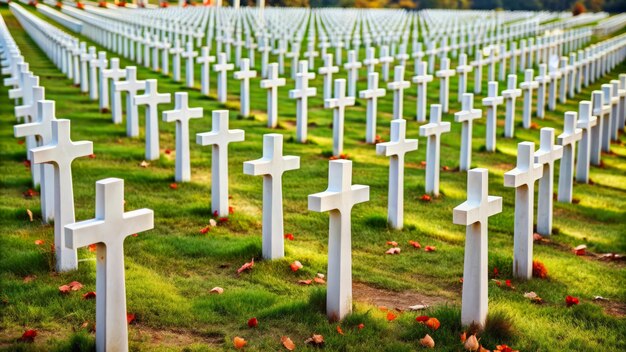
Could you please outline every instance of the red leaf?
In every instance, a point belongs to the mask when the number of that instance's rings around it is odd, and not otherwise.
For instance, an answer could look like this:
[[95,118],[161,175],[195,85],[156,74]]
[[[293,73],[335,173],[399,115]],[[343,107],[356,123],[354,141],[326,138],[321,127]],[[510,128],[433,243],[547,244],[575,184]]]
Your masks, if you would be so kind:
[[213,213],[213,217],[217,218],[219,215],[218,211],[216,209]]
[[63,286],[59,286],[58,290],[59,288],[60,293],[64,294],[68,294],[70,292],[71,288],[69,285],[61,285]]
[[366,326],[362,323],[361,322],[358,326],[359,331],[360,330],[364,328]]
[[83,298],[86,299],[94,299],[96,297],[96,293],[92,291],[90,292],[88,292],[83,295]]
[[96,158],[96,154],[93,153],[88,156],[90,159],[95,159]]
[[289,233],[287,234],[286,235],[285,233],[284,238],[289,240],[292,241],[294,240],[294,238],[293,234]]
[[424,194],[421,198],[422,201],[426,202],[430,202],[432,198],[431,197],[430,195]]
[[408,243],[412,246],[417,249],[420,249],[421,248],[421,244],[420,243],[415,241],[409,240],[410,241]]
[[244,271],[249,270],[253,267],[254,263],[254,260],[253,257],[251,261],[244,264],[237,270],[238,275],[239,274]]
[[166,149],[165,148],[164,153],[168,155],[171,154],[171,150],[170,149]]
[[178,184],[176,183],[171,183],[169,186],[170,188],[175,190],[178,189]]
[[505,282],[506,286],[511,288],[512,287],[511,280],[506,280]]
[[97,248],[97,244],[90,244],[88,247],[89,251],[92,252],[96,252]]
[[567,295],[565,300],[566,302],[567,307],[570,307],[574,305],[578,305],[579,303],[579,299],[575,297]]
[[247,323],[248,327],[252,328],[256,328],[258,325],[258,321],[256,317],[252,317],[254,318],[250,318]]
[[419,316],[414,319],[418,322],[425,322],[431,317],[423,315],[425,316]]
[[387,315],[386,317],[387,321],[392,321],[396,319],[397,317],[398,316],[393,313],[389,311],[388,313],[387,311]]
[[436,251],[436,247],[434,246],[427,246],[423,249],[427,252],[429,252]]
[[37,335],[37,331],[35,330],[26,330],[23,334],[19,341],[24,342],[32,343]]
[[337,332],[341,335],[344,335],[344,333],[341,327],[338,325],[336,328]]
[[29,169],[31,168],[31,162],[27,159],[28,160],[24,160],[23,163],[26,168]]
[[228,222],[228,217],[222,217],[218,219],[219,224],[220,223],[223,223]]
[[302,268],[304,266],[298,261],[294,261],[294,262],[290,264],[290,269],[294,272],[295,272]]
[[494,267],[493,271],[493,275],[494,277],[498,277],[499,273],[499,271],[497,267]]
[[70,282],[68,285],[71,289],[73,291],[77,291],[83,288],[83,286],[80,282],[76,281],[72,281],[74,282]]
[[210,231],[210,225],[208,225],[206,226],[199,231],[201,234],[205,234]]
[[130,324],[134,322],[136,317],[135,314],[129,313],[127,313],[127,324]]
[[229,206],[229,214],[234,214],[234,208],[231,206]]

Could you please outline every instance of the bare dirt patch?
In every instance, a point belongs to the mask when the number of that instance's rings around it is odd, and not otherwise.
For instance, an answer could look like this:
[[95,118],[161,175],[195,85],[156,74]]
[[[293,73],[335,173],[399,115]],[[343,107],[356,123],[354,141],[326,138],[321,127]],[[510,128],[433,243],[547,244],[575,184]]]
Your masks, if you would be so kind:
[[195,344],[199,344],[215,346],[219,346],[223,344],[224,340],[224,336],[218,333],[204,333],[196,331],[180,330],[161,330],[139,325],[135,325],[129,329],[129,339],[150,344],[155,344],[160,346],[181,347],[189,346]]
[[391,309],[406,310],[411,306],[420,304],[430,306],[441,305],[453,302],[441,297],[429,296],[413,291],[405,291],[399,292],[381,289],[369,286],[363,283],[355,282],[353,284],[353,299],[356,301],[368,303],[377,306],[383,306]]
[[626,318],[626,303],[617,301],[609,300],[598,300],[594,302],[602,307],[607,315],[619,318]]

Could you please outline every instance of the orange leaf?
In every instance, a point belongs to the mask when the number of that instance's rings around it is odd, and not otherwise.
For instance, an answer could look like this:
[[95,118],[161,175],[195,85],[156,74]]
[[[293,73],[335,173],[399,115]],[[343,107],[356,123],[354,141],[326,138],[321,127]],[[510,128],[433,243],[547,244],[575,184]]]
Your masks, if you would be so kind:
[[387,315],[386,317],[387,321],[392,321],[396,319],[397,317],[394,313],[389,311],[388,313],[387,311]]
[[435,331],[440,327],[440,323],[438,319],[436,318],[429,318],[425,323],[426,326],[432,330]]
[[292,351],[296,348],[295,344],[290,338],[286,336],[282,336],[281,339],[281,341],[283,345],[287,350]]
[[463,343],[464,344],[466,340],[466,332],[464,332],[460,335],[460,339],[461,343]]
[[92,252],[96,252],[97,248],[97,245],[95,244],[90,244],[88,247],[89,251]]
[[290,264],[290,269],[294,272],[295,272],[302,268],[304,266],[298,261],[294,261],[294,262]]
[[313,279],[315,283],[321,284],[325,284],[325,280],[319,277],[316,277]]
[[74,281],[68,284],[72,291],[77,291],[83,288],[83,286],[80,282]]
[[174,189],[174,190],[178,188],[178,184],[176,183],[172,183],[168,186],[172,189]]
[[58,290],[59,288],[60,293],[64,294],[68,294],[69,293],[71,289],[69,285],[61,285],[63,286],[59,286]]
[[135,321],[136,316],[134,315],[136,314],[128,313],[127,314],[127,324],[130,324]]
[[427,252],[436,251],[436,247],[434,246],[426,246],[424,250]]
[[244,264],[240,267],[237,271],[238,274],[242,272],[247,270],[251,270],[254,264],[254,259],[253,257],[251,261]]
[[393,247],[397,247],[398,245],[399,244],[395,241],[387,241],[386,243],[387,245],[391,245]]
[[417,249],[420,249],[421,248],[421,244],[420,243],[415,241],[409,240],[410,241],[408,243],[412,246]]
[[33,242],[37,245],[41,245],[45,243],[45,241],[40,239],[36,240]]
[[233,340],[234,347],[237,349],[240,349],[244,347],[247,343],[248,342],[244,339],[240,337],[236,336]]
[[338,325],[336,328],[337,332],[341,335],[344,335],[344,333],[341,327]]
[[421,198],[422,201],[426,202],[430,202],[431,200],[431,196],[426,194],[424,194]]
[[289,240],[292,241],[294,240],[294,238],[293,234],[289,233],[287,234],[286,235],[285,233],[284,238]]
[[305,285],[310,285],[312,282],[312,280],[308,279],[310,280],[300,280],[299,279],[298,284]]
[[324,339],[322,335],[315,334],[311,336],[313,337],[306,339],[304,343],[317,345],[321,345],[324,343]]
[[201,234],[205,234],[210,231],[211,226],[210,225],[208,225],[204,227],[199,231]]

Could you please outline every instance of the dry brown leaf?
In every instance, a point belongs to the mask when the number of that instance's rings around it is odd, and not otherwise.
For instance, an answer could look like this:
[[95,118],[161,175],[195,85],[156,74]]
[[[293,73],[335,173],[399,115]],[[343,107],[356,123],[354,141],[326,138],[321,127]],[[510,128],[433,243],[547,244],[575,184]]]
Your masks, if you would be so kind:
[[322,335],[317,334],[313,334],[311,338],[309,338],[306,340],[305,341],[306,344],[321,345],[324,343],[324,339]]
[[292,351],[296,348],[295,344],[290,338],[286,336],[282,336],[281,339],[281,341],[283,345],[287,350]]
[[429,348],[433,348],[435,347],[435,343],[431,336],[427,334],[426,334],[424,338],[420,339],[420,344],[424,347]]

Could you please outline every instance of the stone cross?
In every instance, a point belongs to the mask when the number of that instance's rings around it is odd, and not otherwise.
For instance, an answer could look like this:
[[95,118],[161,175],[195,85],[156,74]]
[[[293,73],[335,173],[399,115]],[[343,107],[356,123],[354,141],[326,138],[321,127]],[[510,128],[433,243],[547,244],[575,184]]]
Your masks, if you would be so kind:
[[619,87],[620,105],[621,107],[620,110],[618,128],[626,132],[626,73],[619,74],[620,89]]
[[390,64],[394,61],[394,57],[389,53],[389,47],[385,45],[383,45],[380,49],[380,53],[379,62],[381,63],[382,69],[382,77],[385,82],[388,82],[389,78],[389,68]]
[[308,60],[308,67],[313,70],[314,70],[315,64],[315,58],[319,56],[319,52],[315,50],[315,44],[312,40],[307,43],[307,50],[304,54],[304,55]]
[[563,147],[563,156],[560,163],[558,189],[558,202],[572,203],[573,181],[575,162],[575,152],[576,142],[581,140],[583,133],[582,129],[576,128],[577,124],[577,112],[566,112],[564,118],[564,132],[557,137],[557,143]]
[[[36,102],[37,108],[36,116],[32,122],[14,126],[14,136],[18,138],[29,136],[39,136],[39,145],[48,145],[52,140],[52,131],[51,122],[56,119],[55,114],[55,102],[50,100],[40,100]],[[55,188],[54,169],[52,165],[45,164],[40,169],[41,191],[41,195],[40,199],[43,223],[46,224],[54,220],[55,208],[54,196],[55,192]]]
[[191,118],[203,118],[203,108],[189,108],[188,103],[188,92],[175,92],[175,106],[174,110],[163,111],[162,118],[164,122],[176,122],[176,148],[175,171],[175,182],[188,182],[191,178],[189,142],[189,122]]
[[348,52],[348,61],[344,64],[344,68],[347,72],[348,96],[352,97],[356,97],[356,84],[358,80],[358,70],[362,67],[362,63],[357,61],[356,53],[353,49]]
[[467,56],[465,53],[461,53],[459,57],[459,63],[457,67],[456,66],[456,71],[459,77],[458,82],[458,92],[457,96],[458,102],[461,102],[463,94],[467,92],[468,74],[473,71],[473,67],[467,63]]
[[449,68],[449,59],[445,57],[441,59],[440,66],[440,70],[436,72],[436,76],[440,79],[440,95],[439,97],[440,105],[442,105],[442,109],[443,113],[448,113],[449,99],[449,86],[450,78],[456,74],[455,70]]
[[[406,120],[401,118],[391,121],[391,137],[389,142],[381,143],[376,144],[376,154],[390,157],[389,175],[388,184],[388,222],[393,229],[402,229],[404,221],[404,162],[406,153],[417,150],[418,146],[418,139],[406,139]],[[403,68],[403,66],[396,66],[396,70],[398,67]]]
[[300,158],[297,156],[283,156],[283,135],[279,134],[265,134],[263,137],[263,158],[244,162],[243,167],[244,174],[255,176],[263,176],[263,207],[262,246],[263,258],[272,260],[284,257],[284,240],[282,176],[285,171],[300,169]]
[[460,162],[459,168],[461,172],[469,170],[471,164],[472,148],[472,138],[473,120],[478,119],[482,117],[482,110],[473,108],[474,95],[470,93],[466,93],[463,95],[462,110],[455,113],[455,121],[462,123],[461,145]]
[[539,76],[535,77],[535,81],[538,83],[537,98],[537,117],[543,119],[545,115],[546,93],[546,88],[547,84],[551,82],[551,76],[547,74],[547,68],[546,64],[539,64]]
[[126,74],[125,81],[114,82],[114,87],[117,92],[126,91],[127,107],[127,125],[126,123],[128,137],[137,137],[139,134],[138,107],[134,102],[134,98],[139,90],[144,90],[146,86],[146,81],[141,80],[137,80],[137,71],[135,66],[130,66],[126,67]]
[[626,110],[626,106],[624,106],[624,100],[626,100],[626,89],[620,88],[620,80],[611,80],[610,83],[613,89],[612,88],[613,95],[611,100],[612,104],[612,113],[611,136],[611,140],[618,141],[619,137],[618,132],[624,129],[624,121],[622,118]]
[[543,236],[550,236],[552,230],[553,208],[554,165],[555,161],[561,158],[563,154],[563,147],[554,145],[554,129],[545,127],[540,130],[540,149],[535,152],[535,162],[543,165],[543,175],[539,182],[539,186],[537,212],[538,216],[537,223],[537,232]]
[[482,85],[483,67],[486,62],[484,59],[482,50],[475,50],[475,59],[472,65],[475,67],[474,74],[474,93],[479,95],[482,91]]
[[98,59],[97,68],[99,69],[98,78],[98,82],[99,84],[97,89],[98,93],[99,101],[99,108],[101,112],[102,112],[109,108],[109,88],[108,82],[105,82],[106,78],[104,78],[104,70],[106,70],[108,64],[107,55],[105,51],[100,51],[98,54]]
[[461,322],[464,325],[477,324],[484,327],[488,311],[488,218],[502,211],[502,197],[488,196],[488,170],[478,168],[468,171],[467,194],[467,201],[454,208],[453,213],[453,224],[466,225],[466,235],[464,261]]
[[267,67],[269,59],[269,54],[271,50],[271,45],[270,45],[267,37],[263,37],[259,50],[261,52],[262,66],[262,75],[263,77],[267,77]]
[[562,75],[561,71],[557,67],[551,66],[549,72],[550,80],[549,84],[548,101],[548,110],[553,111],[556,109],[557,93],[559,81],[561,79]]
[[81,61],[80,70],[80,91],[83,93],[87,93],[89,90],[89,75],[88,64],[91,60],[96,58],[95,47],[90,47],[88,52],[83,51],[80,55],[80,63]]
[[333,59],[332,54],[327,54],[323,56],[324,65],[319,68],[318,73],[324,77],[323,82],[323,95],[324,99],[331,99],[332,95],[333,74],[339,71],[339,66],[333,66]]
[[441,106],[438,104],[433,104],[430,108],[430,121],[427,125],[420,126],[420,136],[427,137],[426,166],[426,179],[425,192],[433,195],[437,198],[439,195],[439,183],[440,161],[440,146],[441,134],[450,132],[451,126],[450,122],[441,122]]
[[492,81],[488,83],[488,97],[483,98],[482,102],[483,106],[487,107],[486,137],[486,150],[490,152],[496,152],[496,141],[497,119],[497,106],[503,103],[503,97],[498,95],[498,81]]
[[425,122],[426,120],[427,91],[427,86],[428,82],[432,82],[433,76],[428,74],[427,69],[427,62],[422,61],[417,64],[417,71],[416,76],[412,76],[412,82],[417,84],[416,118],[418,122]]
[[57,273],[73,270],[77,268],[78,263],[76,250],[66,247],[64,225],[75,223],[74,212],[74,204],[71,165],[74,159],[93,154],[93,144],[89,141],[73,142],[70,138],[70,120],[51,120],[52,139],[50,143],[30,150],[31,160],[36,164],[51,164],[54,170],[54,238]]
[[366,138],[365,136],[366,143],[374,143],[376,139],[377,113],[377,106],[378,98],[382,97],[386,94],[386,90],[383,88],[379,88],[379,76],[377,72],[372,72],[368,74],[368,89],[359,92],[359,98],[367,100],[366,125]]
[[145,85],[145,94],[135,96],[134,101],[134,105],[146,105],[145,113],[146,117],[146,135],[145,156],[146,160],[158,160],[160,156],[158,118],[158,105],[172,102],[171,101],[171,93],[158,93],[157,88],[158,79],[147,79]]
[[507,89],[502,91],[502,95],[506,103],[505,127],[504,132],[504,138],[514,138],[515,116],[515,105],[516,99],[522,95],[522,90],[517,87],[517,74],[508,74]]
[[580,183],[589,183],[589,171],[592,136],[592,129],[598,122],[596,116],[592,116],[591,113],[592,109],[591,102],[587,101],[581,101],[579,104],[579,112],[578,116],[579,118],[576,127],[581,129],[582,134],[579,146],[576,167],[576,181]]
[[201,48],[201,55],[196,59],[197,63],[201,65],[201,94],[208,95],[210,91],[210,64],[215,62],[215,56],[211,56],[209,48],[205,46]]
[[352,271],[351,244],[351,210],[355,204],[369,201],[369,186],[361,185],[352,185],[352,161],[346,160],[331,160],[329,166],[328,189],[324,192],[308,195],[308,208],[313,211],[320,212],[330,211],[328,254],[328,271],[326,309],[329,320],[340,320],[352,312]]
[[524,279],[532,279],[533,244],[534,196],[535,182],[540,179],[543,173],[543,165],[534,163],[534,157],[535,145],[531,142],[523,142],[518,144],[517,159],[517,167],[504,174],[504,186],[515,188],[514,244],[513,273],[514,277]]
[[405,67],[399,65],[394,67],[394,81],[388,83],[387,86],[388,89],[393,91],[393,119],[403,119],[404,89],[408,89],[410,86],[410,81],[404,80],[404,73]]
[[162,49],[161,54],[161,73],[164,75],[169,75],[169,70],[170,66],[169,61],[169,57],[171,45],[168,41],[165,41],[161,44],[160,48]]
[[[109,89],[109,85],[108,81],[110,78],[114,82],[118,81],[126,76],[126,70],[119,67],[119,58],[112,58],[110,61],[110,65],[108,69],[101,69],[101,85],[104,86],[104,90]],[[111,109],[112,119],[113,123],[117,124],[122,123],[122,111],[121,92],[115,89],[115,82],[110,86],[111,104]]]
[[218,55],[217,64],[214,64],[213,67],[214,71],[218,73],[217,88],[217,98],[218,102],[223,103],[227,102],[227,71],[234,70],[234,64],[227,62],[227,58],[225,53],[219,53]]
[[[23,104],[14,108],[14,113],[17,119],[23,118],[24,122],[28,123],[35,122],[37,117],[38,101],[45,99],[45,88],[38,86],[39,76],[31,76],[30,79],[25,80]],[[34,187],[39,186],[41,181],[40,177],[42,174],[41,166],[36,164],[31,164],[31,175]],[[29,157],[28,150],[29,150],[37,145],[37,140],[36,135],[30,135],[26,135],[26,143],[27,157]]]
[[250,116],[250,86],[249,82],[251,78],[255,78],[257,76],[257,72],[249,69],[249,58],[242,58],[240,61],[240,71],[234,72],[234,78],[240,81],[240,114],[245,117]]
[[602,126],[601,135],[602,133],[602,144],[601,144],[603,152],[610,153],[611,143],[611,131],[613,123],[617,116],[617,106],[619,102],[619,97],[614,94],[613,85],[611,84],[602,84],[602,88],[604,101],[604,106],[608,109],[609,113],[603,115],[599,115],[603,120],[601,124]]
[[128,212],[124,212],[124,181],[116,178],[109,178],[96,182],[96,215],[94,219],[71,224],[65,226],[66,246],[74,250],[96,243],[96,327],[96,351],[128,351],[128,331],[126,302],[124,253],[123,245],[125,238],[133,234],[154,228],[154,212],[149,209],[141,209]]
[[603,126],[609,118],[608,117],[611,112],[611,106],[603,104],[605,100],[603,91],[596,90],[592,92],[593,115],[597,117],[595,126],[591,126],[590,134],[591,138],[590,152],[591,152],[590,160],[591,164],[598,166],[601,164],[601,155],[603,139],[602,131],[604,130]]
[[520,87],[523,92],[523,128],[528,129],[531,127],[532,117],[532,102],[533,90],[539,87],[539,83],[532,78],[534,73],[533,69],[525,69],[525,81],[520,83]]
[[296,75],[296,88],[289,91],[289,98],[296,99],[297,110],[296,111],[296,140],[300,143],[305,143],[307,140],[308,114],[308,97],[316,95],[316,88],[309,87],[309,81],[315,78],[315,73],[308,72],[308,65],[307,61],[300,61],[298,73]]
[[[98,100],[98,91],[99,87],[98,82],[98,68],[100,68],[100,63],[101,63],[100,59],[98,55],[95,51],[95,47],[94,46],[93,53],[88,63],[89,69],[89,96],[90,100]],[[91,53],[91,47],[90,50]]]
[[285,57],[291,58],[291,66],[290,64],[291,72],[291,79],[295,79],[295,76],[297,72],[300,53],[300,48],[299,43],[293,41],[292,46],[292,50],[286,53]]
[[240,142],[244,140],[245,136],[243,130],[229,130],[229,114],[228,110],[214,110],[212,113],[212,128],[211,132],[199,133],[196,136],[196,143],[202,146],[212,145],[212,169],[211,174],[212,178],[211,189],[211,203],[212,207],[211,211],[221,217],[228,216],[229,212],[228,201],[228,144],[232,142]]
[[375,56],[375,48],[373,47],[368,47],[366,50],[366,57],[363,62],[367,69],[368,75],[373,72],[375,72],[375,66],[379,64],[379,60]]
[[568,65],[568,57],[561,57],[560,62],[560,72],[562,75],[562,79],[559,91],[559,101],[561,104],[565,104],[567,100],[567,95],[566,97],[569,81],[569,76],[573,76],[572,67]]
[[285,86],[286,82],[285,78],[278,78],[278,63],[271,63],[268,67],[267,79],[260,81],[260,87],[267,90],[267,124],[269,128],[276,128],[278,123],[278,87]]
[[180,46],[180,42],[177,37],[174,43],[174,45],[170,50],[169,48],[169,53],[173,55],[173,80],[176,82],[180,82],[181,78],[180,79],[181,73],[181,55],[184,51]]
[[333,156],[340,156],[343,152],[344,121],[345,109],[346,106],[355,106],[355,98],[350,96],[346,96],[346,79],[336,79],[334,89],[335,97],[324,101],[325,108],[329,108],[333,109]]

